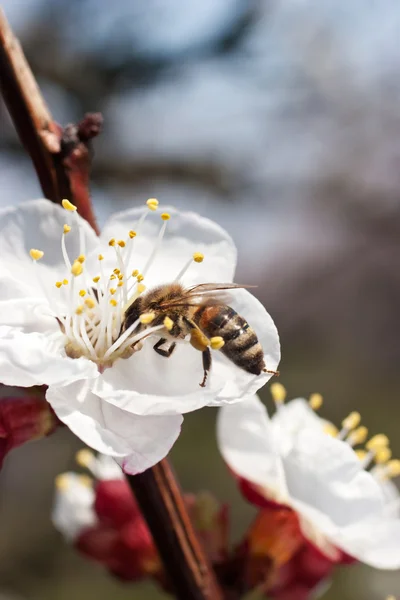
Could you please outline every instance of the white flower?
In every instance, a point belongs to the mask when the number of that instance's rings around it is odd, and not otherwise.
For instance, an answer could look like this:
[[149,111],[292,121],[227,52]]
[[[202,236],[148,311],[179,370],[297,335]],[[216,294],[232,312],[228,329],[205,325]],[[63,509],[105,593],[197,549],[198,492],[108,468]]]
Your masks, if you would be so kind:
[[[221,407],[218,419],[218,440],[221,453],[228,465],[236,475],[250,483],[259,494],[268,500],[289,506],[297,512],[304,534],[334,561],[338,549],[355,558],[376,568],[389,569],[400,569],[400,495],[389,479],[400,474],[400,461],[392,460],[386,436],[378,435],[370,439],[365,450],[354,450],[353,446],[365,442],[368,433],[366,428],[359,425],[360,415],[352,412],[343,422],[342,430],[338,432],[333,425],[318,417],[310,405],[319,406],[322,399],[318,394],[310,398],[310,404],[300,398],[284,404],[283,387],[276,383],[275,398],[278,412],[269,420],[265,407],[256,396],[236,405]],[[373,459],[376,464],[368,471]]]
[[[166,455],[179,434],[183,414],[203,406],[234,402],[259,389],[270,377],[269,372],[254,376],[237,367],[220,352],[213,352],[213,365],[205,388],[199,387],[203,374],[201,354],[184,339],[179,340],[175,351],[168,360],[153,351],[153,344],[162,337],[169,338],[170,323],[152,325],[153,313],[142,315],[123,330],[125,310],[148,289],[177,280],[186,287],[202,283],[232,283],[236,262],[236,250],[230,237],[216,224],[193,213],[180,213],[173,209],[156,212],[158,201],[151,199],[143,209],[134,209],[114,215],[98,238],[69,202],[64,201],[64,209],[45,200],[32,201],[0,211],[0,251],[2,258],[0,273],[0,383],[19,386],[48,385],[47,398],[60,419],[85,442],[100,452],[114,456],[129,473],[140,472],[153,465]],[[262,305],[245,289],[231,292],[229,304],[250,323],[256,332],[264,350],[266,368],[275,370],[279,361],[279,341],[275,326]]]
[[96,456],[87,449],[82,449],[76,454],[76,459],[79,466],[86,468],[94,478],[73,472],[64,473],[58,476],[55,481],[55,494],[52,512],[52,521],[56,529],[62,533],[66,540],[71,542],[77,539],[82,532],[98,523],[98,517],[95,511],[95,503],[96,493],[94,486],[94,481],[114,481],[125,478],[121,469],[110,456],[100,454]]
[[94,510],[95,494],[91,481],[86,475],[79,475],[73,472],[68,472],[58,476],[56,480],[56,485],[54,502],[52,512],[52,521],[57,530],[61,532],[66,539],[71,542],[78,538],[81,532],[86,529],[95,525],[97,521],[97,517]]

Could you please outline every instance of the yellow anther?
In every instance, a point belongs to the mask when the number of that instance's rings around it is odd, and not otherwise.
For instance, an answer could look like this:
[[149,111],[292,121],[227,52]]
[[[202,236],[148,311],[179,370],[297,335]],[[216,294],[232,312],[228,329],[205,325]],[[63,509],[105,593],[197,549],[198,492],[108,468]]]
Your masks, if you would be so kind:
[[104,259],[104,256],[101,254],[98,255],[98,260],[101,261]]
[[164,221],[166,221],[170,219],[171,217],[172,216],[168,213],[162,213],[161,215],[161,219]]
[[159,201],[155,198],[149,198],[146,203],[148,208],[153,211],[157,210],[159,203]]
[[62,201],[62,205],[64,209],[68,211],[72,211],[72,212],[77,210],[77,207],[71,203],[68,199],[63,199]]
[[114,240],[116,239],[112,238],[109,241],[109,246],[113,246],[111,247],[115,246],[116,241]]
[[31,248],[29,253],[31,257],[34,261],[38,261],[39,260],[44,256],[44,252],[40,250]]
[[96,306],[96,302],[90,297],[87,297],[84,302],[86,306],[90,309],[92,309]]
[[100,276],[97,276],[92,279],[92,280],[94,283],[98,283],[100,279]]
[[71,268],[71,274],[76,277],[82,274],[83,270],[83,266],[82,265],[79,261],[75,260]]
[[132,271],[132,277],[137,277],[137,276],[139,273],[140,272],[136,269]]
[[82,265],[85,261],[85,256],[82,254],[78,256],[77,261],[79,261]]
[[203,254],[200,252],[195,252],[193,255],[193,260],[198,263],[199,263],[203,262],[204,258],[204,254]]
[[117,242],[119,247],[123,248],[127,245],[126,244],[124,240],[120,240]]
[[62,281],[57,281],[55,284],[57,288],[61,288],[62,286]]
[[163,323],[165,327],[168,331],[171,331],[174,325],[174,323],[172,319],[170,317],[166,316],[163,322]]
[[283,404],[285,400],[287,393],[287,392],[284,386],[280,383],[273,383],[270,387],[270,391],[273,399],[276,404]]
[[367,454],[367,452],[365,450],[359,449],[355,451],[356,454],[359,459],[360,460],[364,460],[366,458]]
[[86,291],[82,289],[82,290],[79,291],[79,295],[82,297],[84,297],[86,295]]
[[114,270],[113,268],[113,272],[116,276],[117,275],[120,273],[120,269],[119,268],[115,268]]
[[381,449],[383,447],[388,447],[390,442],[387,436],[383,434],[378,434],[374,436],[366,443],[366,446],[367,450],[377,451]]
[[55,479],[55,486],[58,490],[63,491],[67,490],[69,488],[70,484],[70,478],[67,473],[65,473],[58,475]]
[[368,431],[367,427],[363,426],[359,426],[359,427],[352,431],[347,438],[348,443],[352,445],[363,444],[366,440],[368,435]]
[[361,420],[361,416],[359,412],[353,411],[342,421],[342,427],[348,430],[351,430],[356,428],[359,424]]
[[109,290],[111,295],[114,295],[116,292],[117,291],[116,288],[110,288],[110,290]]
[[376,453],[374,457],[374,461],[378,464],[385,464],[390,460],[392,456],[392,452],[390,448],[388,447],[381,447]]
[[135,231],[131,230],[130,229],[129,234],[130,239],[134,239],[132,238],[136,237],[137,233]]
[[68,279],[63,279],[63,285],[68,285],[69,282]]
[[323,429],[324,433],[331,436],[332,437],[336,437],[338,434],[338,430],[336,426],[333,423],[327,422],[324,425]]
[[118,302],[113,298],[110,300],[110,304],[115,307],[117,306]]
[[385,471],[385,475],[391,478],[398,477],[400,474],[400,460],[398,459],[392,459],[387,463]]
[[310,407],[314,410],[319,410],[323,403],[323,398],[321,394],[317,393],[314,393],[310,395],[309,399],[309,403]]
[[80,315],[83,313],[84,309],[83,305],[78,305],[75,311],[75,314]]
[[139,283],[137,287],[137,291],[139,295],[140,294],[142,293],[146,290],[146,286],[144,284],[140,283]]
[[71,227],[69,225],[65,224],[64,223],[63,229],[63,233],[66,234],[70,232],[71,231]]
[[120,280],[123,280],[124,276],[121,272],[118,276],[119,281]]
[[141,315],[140,316],[140,322],[143,324],[149,324],[154,320],[155,316],[156,316],[154,312],[148,312]]
[[87,475],[83,474],[81,475],[79,475],[78,478],[80,484],[86,487],[92,487],[93,483],[93,479]]
[[78,451],[75,456],[76,463],[80,466],[86,468],[92,463],[95,457],[94,453],[90,450],[85,448]]
[[124,284],[125,283],[121,280],[120,280],[117,285],[117,287],[122,287]]
[[224,339],[220,336],[217,336],[210,338],[210,345],[213,350],[218,350],[222,348],[225,344],[225,343]]
[[139,283],[143,281],[144,280],[144,276],[141,274],[140,273],[137,277],[137,280]]
[[115,274],[113,274],[110,276],[110,280],[115,280],[117,278]]

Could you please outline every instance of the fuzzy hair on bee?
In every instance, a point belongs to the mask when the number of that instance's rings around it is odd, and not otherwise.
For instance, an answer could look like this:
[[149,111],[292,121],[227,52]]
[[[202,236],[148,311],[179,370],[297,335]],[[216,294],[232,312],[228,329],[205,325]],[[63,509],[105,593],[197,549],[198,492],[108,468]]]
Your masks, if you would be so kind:
[[[211,348],[219,350],[238,367],[255,375],[259,375],[263,372],[278,374],[274,371],[268,371],[265,364],[263,350],[255,332],[241,315],[226,303],[224,291],[248,287],[235,284],[206,283],[186,288],[179,281],[156,287],[142,294],[126,309],[122,326],[122,332],[146,314],[152,314],[150,326],[165,325],[165,332],[153,347],[156,352],[166,358],[170,357],[175,349],[177,340],[182,340],[189,336],[189,341],[194,348],[202,353],[204,375],[200,386],[205,387],[212,361]],[[140,323],[140,329],[145,330],[150,324]]]

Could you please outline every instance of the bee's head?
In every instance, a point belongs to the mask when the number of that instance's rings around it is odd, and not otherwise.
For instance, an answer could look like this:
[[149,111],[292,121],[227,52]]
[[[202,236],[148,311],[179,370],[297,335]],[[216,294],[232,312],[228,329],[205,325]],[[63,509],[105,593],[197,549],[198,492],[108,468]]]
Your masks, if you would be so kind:
[[143,311],[143,299],[139,296],[127,309],[125,312],[125,316],[123,326],[123,332],[139,318]]

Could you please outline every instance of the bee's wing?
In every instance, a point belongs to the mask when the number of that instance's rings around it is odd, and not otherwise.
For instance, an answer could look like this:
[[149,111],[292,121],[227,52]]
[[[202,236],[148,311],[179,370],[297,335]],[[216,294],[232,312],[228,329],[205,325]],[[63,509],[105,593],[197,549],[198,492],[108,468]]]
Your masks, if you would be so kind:
[[199,284],[190,288],[185,293],[190,296],[193,295],[200,295],[206,292],[211,292],[242,288],[246,289],[247,288],[253,288],[258,286],[242,285],[234,283],[207,283],[203,284]]
[[196,306],[206,304],[220,303],[226,298],[226,294],[209,295],[210,292],[221,292],[233,289],[257,287],[256,286],[252,286],[224,283],[207,283],[205,284],[199,284],[188,289],[183,292],[180,298],[176,298],[173,300],[162,303],[162,307],[166,309],[170,307],[175,307],[184,305],[187,306]]

